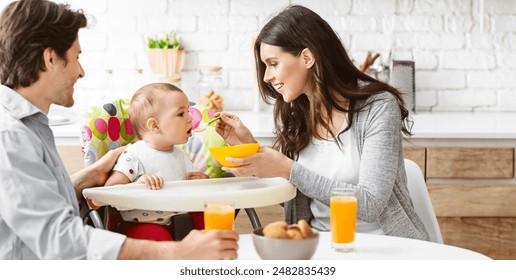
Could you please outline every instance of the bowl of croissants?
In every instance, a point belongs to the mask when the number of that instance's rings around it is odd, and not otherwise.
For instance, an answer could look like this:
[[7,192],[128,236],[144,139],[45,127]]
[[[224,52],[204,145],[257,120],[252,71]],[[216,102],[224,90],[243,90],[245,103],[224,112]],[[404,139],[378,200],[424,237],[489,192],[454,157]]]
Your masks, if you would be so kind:
[[311,228],[309,224],[304,220],[300,220],[297,224],[293,224],[289,225],[285,222],[281,221],[271,223],[262,228],[253,231],[252,235],[253,243],[258,254],[263,260],[306,260],[311,259],[317,247],[319,240],[319,234],[317,230]]

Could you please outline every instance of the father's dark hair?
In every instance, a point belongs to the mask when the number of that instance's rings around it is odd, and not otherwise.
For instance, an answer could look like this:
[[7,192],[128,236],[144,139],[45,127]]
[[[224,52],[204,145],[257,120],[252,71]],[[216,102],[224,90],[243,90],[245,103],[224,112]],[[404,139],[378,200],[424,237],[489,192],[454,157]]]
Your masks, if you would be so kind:
[[28,87],[39,79],[39,71],[46,71],[43,61],[43,53],[46,48],[52,48],[66,63],[66,53],[71,47],[77,37],[79,29],[87,26],[87,20],[82,10],[74,11],[66,4],[59,4],[44,0],[20,0],[8,4],[0,16],[0,83],[11,88],[22,87]]

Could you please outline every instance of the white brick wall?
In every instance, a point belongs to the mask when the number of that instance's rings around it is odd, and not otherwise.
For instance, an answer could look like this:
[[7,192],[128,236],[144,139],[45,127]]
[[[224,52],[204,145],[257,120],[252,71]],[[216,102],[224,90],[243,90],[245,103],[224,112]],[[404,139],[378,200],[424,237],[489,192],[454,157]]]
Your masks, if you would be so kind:
[[[413,51],[416,68],[416,107],[421,111],[516,111],[516,2],[511,0],[229,0],[65,0],[75,8],[82,8],[86,13],[95,17],[96,24],[90,29],[80,31],[80,36],[83,52],[81,59],[87,75],[76,86],[76,106],[82,109],[103,98],[128,97],[142,84],[158,80],[159,76],[150,72],[145,51],[145,37],[175,31],[187,51],[182,86],[187,92],[195,90],[198,66],[206,64],[216,64],[224,67],[224,78],[228,88],[224,91],[226,109],[251,109],[257,106],[253,103],[253,62],[250,43],[251,34],[258,31],[268,18],[290,3],[297,3],[311,8],[327,20],[340,36],[357,66],[361,64],[368,50],[381,53],[381,63],[388,64],[389,51],[394,47]],[[11,1],[0,0],[0,9]],[[484,3],[484,12],[480,13],[480,1]]]

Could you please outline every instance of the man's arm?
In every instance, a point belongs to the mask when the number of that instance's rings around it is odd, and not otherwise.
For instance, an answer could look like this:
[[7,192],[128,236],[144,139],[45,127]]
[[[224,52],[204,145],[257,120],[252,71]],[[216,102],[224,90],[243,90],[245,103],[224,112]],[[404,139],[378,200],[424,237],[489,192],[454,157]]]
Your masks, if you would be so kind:
[[100,186],[104,185],[111,173],[112,169],[121,153],[124,151],[125,147],[121,147],[110,151],[100,159],[91,165],[71,175],[71,180],[75,190],[77,198],[80,200],[82,197],[82,191],[86,188]]
[[181,242],[167,241],[155,241],[127,238],[121,248],[118,259],[150,259],[154,260],[165,259],[187,260],[198,259],[236,259],[238,247],[238,234],[233,231],[211,231],[203,232],[196,230],[192,230]]

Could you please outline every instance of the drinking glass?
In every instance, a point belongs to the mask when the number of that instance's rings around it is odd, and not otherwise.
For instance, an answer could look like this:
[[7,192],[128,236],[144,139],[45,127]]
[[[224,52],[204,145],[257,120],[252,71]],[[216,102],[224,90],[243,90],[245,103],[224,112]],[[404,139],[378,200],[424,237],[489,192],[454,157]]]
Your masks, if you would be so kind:
[[204,205],[204,216],[205,230],[234,230],[235,209],[231,203],[206,202]]
[[357,192],[355,191],[337,189],[331,191],[330,202],[330,220],[332,239],[332,249],[338,252],[351,252],[355,250],[355,243],[354,245],[355,236],[357,213]]

